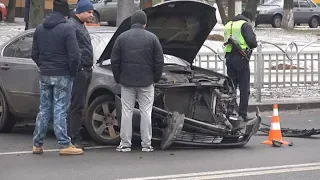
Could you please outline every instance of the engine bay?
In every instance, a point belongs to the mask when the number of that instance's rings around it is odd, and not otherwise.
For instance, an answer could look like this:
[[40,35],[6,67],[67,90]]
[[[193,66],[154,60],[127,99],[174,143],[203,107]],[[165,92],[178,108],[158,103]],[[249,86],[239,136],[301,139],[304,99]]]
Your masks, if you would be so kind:
[[185,115],[185,117],[204,122],[225,127],[231,129],[232,127],[228,119],[233,113],[236,107],[236,96],[234,91],[225,78],[212,75],[210,75],[195,71],[189,68],[175,65],[166,65],[163,71],[162,79],[156,84],[155,97],[155,105],[158,107],[170,112],[177,112]]

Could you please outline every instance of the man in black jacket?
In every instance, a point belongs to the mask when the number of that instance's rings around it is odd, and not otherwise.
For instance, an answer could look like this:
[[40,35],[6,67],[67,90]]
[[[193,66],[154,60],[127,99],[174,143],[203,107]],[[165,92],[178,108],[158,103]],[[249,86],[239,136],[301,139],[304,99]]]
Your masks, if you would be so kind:
[[53,108],[54,131],[60,147],[60,155],[75,155],[82,154],[84,150],[75,148],[72,144],[70,138],[67,134],[66,119],[66,112],[71,96],[72,83],[80,62],[80,51],[76,37],[76,35],[71,26],[68,25],[66,19],[69,13],[69,7],[67,2],[62,2],[54,5],[53,11],[46,15],[43,24],[41,24],[36,28],[33,39],[32,54],[32,58],[39,68],[40,70],[40,110],[37,117],[33,140],[33,154],[39,154],[43,153],[43,149],[44,139]]
[[[249,62],[251,55],[252,50],[257,47],[256,36],[250,23],[252,21],[253,17],[252,13],[248,11],[243,11],[242,14],[237,15],[237,16],[225,25],[225,43],[231,37],[239,46],[240,51],[238,50],[230,44],[226,45],[225,50],[226,54],[226,58],[227,74],[233,81],[235,88],[239,86],[240,92],[240,103],[238,112],[240,120],[248,121],[254,118],[247,115],[248,104],[250,92],[250,71]],[[241,51],[245,53],[240,54]]]
[[82,120],[81,122],[82,113],[85,103],[87,92],[88,87],[91,81],[92,76],[93,56],[93,48],[91,42],[91,38],[87,29],[84,24],[85,22],[89,22],[93,16],[93,7],[92,3],[88,0],[78,0],[75,15],[68,19],[68,24],[72,26],[76,33],[77,38],[81,53],[81,62],[78,71],[74,80],[72,91],[72,98],[70,108],[68,112],[67,122],[68,124],[68,135],[71,137],[72,141],[76,147],[84,149],[82,142],[81,130]]
[[164,59],[162,47],[157,37],[152,33],[144,29],[147,22],[147,16],[143,11],[139,10],[132,15],[131,20],[132,25],[131,29],[123,33],[117,38],[113,48],[111,57],[112,69],[115,81],[121,85],[121,96],[122,108],[121,127],[120,132],[121,142],[116,151],[124,152],[131,151],[132,127],[132,121],[133,111],[136,100],[138,101],[141,117],[140,126],[142,151],[147,152],[153,151],[153,147],[151,145],[152,132],[151,121],[151,116],[154,99],[154,84],[160,80],[163,71]]

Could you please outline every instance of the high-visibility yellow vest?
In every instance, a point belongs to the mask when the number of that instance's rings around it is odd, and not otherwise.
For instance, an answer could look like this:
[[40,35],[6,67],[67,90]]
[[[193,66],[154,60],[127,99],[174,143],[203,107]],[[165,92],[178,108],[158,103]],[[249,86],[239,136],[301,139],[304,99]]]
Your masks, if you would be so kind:
[[[240,46],[242,50],[247,50],[245,49],[249,48],[241,32],[241,28],[244,23],[246,23],[246,21],[242,20],[238,20],[240,21],[230,21],[225,25],[224,32],[224,41],[227,42],[230,37],[232,31],[232,39],[237,42]],[[227,52],[231,52],[232,48],[232,45],[229,44],[225,46],[224,51]]]

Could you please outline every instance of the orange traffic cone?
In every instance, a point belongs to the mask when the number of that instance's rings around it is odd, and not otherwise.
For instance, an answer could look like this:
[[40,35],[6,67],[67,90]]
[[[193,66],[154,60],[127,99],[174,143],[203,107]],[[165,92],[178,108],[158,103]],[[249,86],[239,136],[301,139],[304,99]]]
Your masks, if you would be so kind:
[[278,106],[279,105],[275,104],[273,106],[273,114],[271,122],[270,130],[269,133],[268,140],[266,140],[260,143],[267,145],[276,145],[274,144],[278,143],[286,145],[288,145],[292,144],[286,141],[282,140],[282,135],[281,131],[280,122],[278,114]]

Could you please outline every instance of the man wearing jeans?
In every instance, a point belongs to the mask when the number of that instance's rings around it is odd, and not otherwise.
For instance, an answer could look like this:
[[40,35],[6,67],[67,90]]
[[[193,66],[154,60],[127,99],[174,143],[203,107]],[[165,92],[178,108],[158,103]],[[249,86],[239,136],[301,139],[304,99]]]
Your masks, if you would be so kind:
[[153,147],[151,145],[152,132],[151,121],[151,116],[154,98],[154,84],[160,80],[162,73],[164,61],[163,52],[161,45],[157,37],[152,33],[144,29],[146,27],[147,19],[146,15],[143,11],[139,10],[131,16],[131,29],[123,33],[117,38],[113,48],[111,57],[112,69],[115,81],[121,85],[121,96],[122,108],[121,127],[120,132],[121,142],[116,151],[125,152],[131,151],[132,127],[132,119],[134,106],[137,98],[141,116],[140,126],[142,151],[148,152],[153,151]]
[[53,112],[54,131],[60,147],[60,155],[76,155],[83,154],[83,150],[75,148],[72,144],[70,137],[67,136],[66,117],[66,111],[70,102],[73,78],[75,76],[80,60],[80,51],[76,37],[75,31],[68,25],[66,20],[69,15],[69,7],[67,1],[62,1],[54,4],[53,12],[50,12],[45,18],[43,24],[40,24],[36,29],[34,35],[32,51],[32,58],[39,68],[40,70],[40,103],[39,112],[37,116],[33,140],[33,154],[43,154],[43,148],[44,140],[48,127],[48,123],[52,116]]

